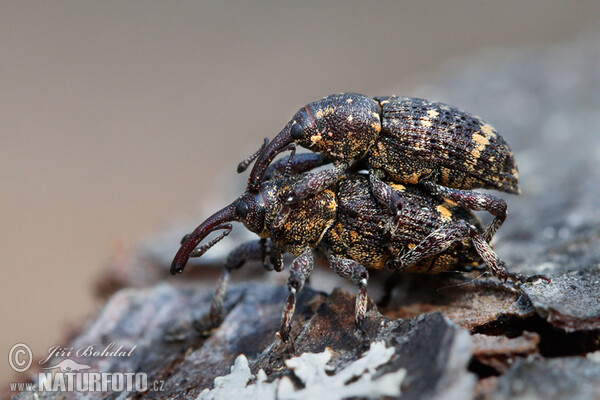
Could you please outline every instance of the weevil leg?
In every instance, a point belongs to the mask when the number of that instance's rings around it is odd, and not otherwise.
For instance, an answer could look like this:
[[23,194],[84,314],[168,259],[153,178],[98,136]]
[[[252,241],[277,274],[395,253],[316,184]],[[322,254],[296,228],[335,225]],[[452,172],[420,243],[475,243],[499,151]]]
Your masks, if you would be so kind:
[[507,215],[507,205],[504,200],[488,194],[465,190],[453,189],[442,186],[429,182],[422,182],[422,185],[429,190],[432,194],[441,196],[455,201],[462,206],[475,211],[487,211],[495,217],[485,229],[483,236],[485,240],[489,243],[505,220]]
[[284,201],[291,203],[296,203],[306,198],[323,190],[338,180],[340,176],[349,168],[349,164],[345,163],[335,163],[333,168],[308,174],[295,184],[293,186],[283,197]]
[[269,240],[267,243],[269,244],[267,250],[263,253],[264,257],[263,262],[265,269],[270,270],[274,270],[280,272],[284,269],[283,262],[283,254],[286,252]]
[[283,269],[283,255],[284,251],[282,250],[275,244],[270,240],[266,238],[261,238],[259,241],[261,248],[261,260],[266,271],[274,271],[281,272]]
[[470,236],[477,252],[487,265],[495,276],[505,282],[509,279],[516,283],[521,283],[532,282],[538,280],[543,280],[550,284],[551,280],[549,278],[543,275],[534,275],[528,276],[517,273],[508,272],[504,263],[491,248],[487,241],[478,233],[474,227],[471,227]]
[[469,224],[463,220],[459,220],[446,226],[439,228],[431,233],[420,243],[412,249],[395,260],[393,268],[400,271],[405,268],[418,263],[420,261],[438,254],[444,251],[454,243],[469,237],[471,228]]
[[302,254],[295,258],[291,266],[288,281],[288,286],[289,294],[284,307],[280,329],[278,333],[283,342],[288,342],[292,319],[295,309],[297,295],[304,285],[306,280],[313,270],[314,260],[311,248],[307,247],[304,250]]
[[367,308],[367,284],[369,276],[367,269],[364,266],[353,260],[344,258],[340,258],[334,255],[330,255],[329,258],[330,267],[340,276],[351,280],[358,288],[359,292],[356,298],[355,311],[355,321],[357,330],[362,331],[364,321]]
[[212,301],[210,313],[210,317],[213,327],[219,326],[222,322],[224,314],[223,305],[231,272],[233,270],[241,268],[246,262],[255,261],[263,261],[267,258],[270,251],[270,245],[259,240],[254,240],[242,244],[231,251],[224,265],[222,274],[217,283]]
[[394,217],[393,222],[395,227],[396,226],[400,217],[402,208],[404,203],[398,194],[387,184],[382,181],[377,175],[376,171],[370,169],[369,174],[371,192],[380,205],[388,209]]
[[506,270],[504,263],[491,248],[488,243],[475,227],[462,220],[461,220],[435,230],[413,249],[402,256],[396,262],[395,268],[402,269],[415,264],[424,259],[431,257],[444,251],[455,242],[470,238],[478,254],[493,274],[495,276],[504,281],[509,279],[516,283],[529,282],[541,279],[545,280],[549,282],[548,278],[542,275],[525,276],[517,273],[511,273]]
[[326,157],[321,154],[309,153],[304,153],[300,154],[296,154],[290,162],[291,155],[284,157],[272,163],[268,168],[262,180],[268,180],[283,175],[289,171],[290,174],[295,175],[303,173],[328,163],[331,163]]

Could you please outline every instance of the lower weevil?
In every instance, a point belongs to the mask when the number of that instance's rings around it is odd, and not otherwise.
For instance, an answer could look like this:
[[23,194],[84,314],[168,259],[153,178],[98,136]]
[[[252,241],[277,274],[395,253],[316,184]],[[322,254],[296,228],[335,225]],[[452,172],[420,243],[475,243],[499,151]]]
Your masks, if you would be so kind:
[[[210,217],[184,238],[171,266],[171,274],[181,273],[190,257],[199,257],[231,231],[230,221],[242,222],[250,231],[258,234],[261,239],[242,244],[230,254],[225,264],[223,274],[216,288],[211,311],[211,319],[216,326],[223,317],[223,302],[230,273],[248,261],[261,261],[269,257],[276,270],[282,270],[281,254],[287,252],[296,257],[289,267],[288,289],[289,295],[285,305],[279,334],[283,341],[288,341],[297,295],[313,270],[313,250],[327,258],[331,267],[338,275],[351,280],[359,289],[355,307],[356,327],[361,328],[366,313],[368,269],[388,268],[397,271],[434,273],[483,261],[497,278],[523,282],[547,278],[540,276],[529,277],[507,272],[503,263],[490,247],[479,220],[471,211],[447,198],[432,194],[417,185],[390,184],[403,205],[398,222],[393,219],[372,193],[368,177],[357,173],[343,175],[327,188],[291,205],[281,200],[281,194],[304,178],[303,172],[315,165],[314,154],[299,155],[294,160],[273,165],[257,192],[248,190],[232,203]],[[211,231],[226,230],[207,244],[197,247]]]

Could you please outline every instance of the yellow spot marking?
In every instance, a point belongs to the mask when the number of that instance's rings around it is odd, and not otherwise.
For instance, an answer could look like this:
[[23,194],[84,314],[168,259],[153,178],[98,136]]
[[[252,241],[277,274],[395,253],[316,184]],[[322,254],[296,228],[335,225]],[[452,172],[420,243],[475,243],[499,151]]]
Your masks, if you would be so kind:
[[352,103],[353,101],[353,99],[351,98],[349,98],[345,101],[348,103]]
[[490,142],[489,141],[486,137],[481,135],[477,133],[474,133],[472,136],[472,140],[478,144],[479,146],[483,146],[483,147],[487,146]]
[[420,123],[422,126],[428,128],[432,126],[432,122],[428,119],[427,118],[423,118]]
[[417,184],[419,181],[420,175],[416,174],[414,174],[409,176],[408,177],[406,181],[406,182],[412,184]]
[[458,203],[450,199],[446,198],[444,198],[445,203],[450,206],[453,207],[453,206],[457,206]]
[[377,123],[373,123],[372,125],[371,123],[371,127],[378,133],[380,132],[382,128],[381,129],[381,124]]
[[436,208],[440,214],[443,221],[446,222],[451,220],[452,216],[452,215],[451,211],[442,204],[443,205],[438,205]]
[[473,133],[472,137],[472,141],[476,144],[474,148],[471,152],[471,156],[476,160],[480,157],[481,153],[490,142],[489,141],[486,137],[481,135],[477,133]]
[[325,109],[320,109],[315,113],[315,117],[318,119],[331,114],[335,112],[335,108],[331,107],[329,107]]
[[347,117],[347,121],[349,122],[352,122],[353,118],[352,115],[350,115]]
[[427,111],[428,116],[431,118],[435,118],[439,116],[439,112],[438,111],[434,109],[431,109]]
[[311,141],[314,143],[318,142],[322,140],[322,136],[319,134],[311,136]]
[[385,100],[380,102],[381,105],[388,104],[389,102],[389,100]]
[[495,131],[494,133],[494,128],[490,125],[488,124],[484,124],[486,125],[481,126],[480,130],[487,136],[490,137],[495,137],[496,135]]
[[400,184],[396,183],[392,183],[388,185],[394,189],[394,190],[403,192],[404,190],[405,192],[406,187]]

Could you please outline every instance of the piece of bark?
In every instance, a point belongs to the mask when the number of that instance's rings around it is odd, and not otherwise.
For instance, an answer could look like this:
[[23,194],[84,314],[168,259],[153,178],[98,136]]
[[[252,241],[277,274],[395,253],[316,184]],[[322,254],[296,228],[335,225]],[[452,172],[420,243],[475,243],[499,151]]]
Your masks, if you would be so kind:
[[508,338],[504,336],[494,336],[478,334],[473,334],[472,339],[474,344],[473,357],[473,361],[493,369],[495,373],[500,374],[505,373],[514,362],[516,358],[529,356],[538,353],[538,347],[540,340],[539,334],[529,332],[524,332],[524,334],[515,338]]

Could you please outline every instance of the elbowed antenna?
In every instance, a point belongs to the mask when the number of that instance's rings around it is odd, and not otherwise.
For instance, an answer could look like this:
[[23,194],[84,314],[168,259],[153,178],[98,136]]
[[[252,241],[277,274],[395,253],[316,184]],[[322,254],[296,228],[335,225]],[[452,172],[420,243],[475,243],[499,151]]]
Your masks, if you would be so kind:
[[288,145],[292,143],[293,139],[291,135],[291,130],[292,122],[290,121],[283,129],[263,150],[258,156],[250,173],[248,181],[248,189],[253,192],[257,192],[259,188],[265,172],[268,167],[275,157],[280,153],[287,150],[291,150]]
[[192,233],[186,236],[173,260],[170,271],[172,275],[181,274],[192,253],[194,253],[197,246],[207,235],[216,230],[225,229],[226,231],[218,237],[200,248],[193,256],[199,257],[215,244],[228,235],[232,228],[230,224],[225,224],[235,220],[235,208],[234,204],[230,204],[212,215],[195,229]]
[[252,163],[259,155],[269,143],[269,138],[264,138],[264,142],[259,149],[245,160],[239,163],[237,169],[237,173],[243,173]]

